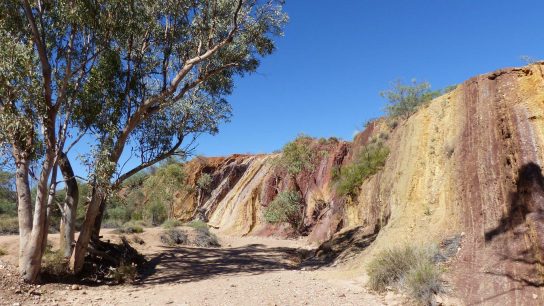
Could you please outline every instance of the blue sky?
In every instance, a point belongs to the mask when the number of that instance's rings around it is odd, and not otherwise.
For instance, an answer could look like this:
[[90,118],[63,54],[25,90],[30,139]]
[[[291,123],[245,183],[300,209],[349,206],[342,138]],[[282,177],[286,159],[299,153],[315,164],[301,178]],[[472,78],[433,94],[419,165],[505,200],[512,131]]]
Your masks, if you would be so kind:
[[516,1],[464,0],[360,1],[288,0],[285,9],[291,17],[284,36],[278,40],[276,53],[264,59],[257,73],[239,80],[233,95],[228,98],[234,109],[232,122],[222,125],[219,135],[201,137],[197,153],[209,156],[224,155],[234,153],[265,153],[278,149],[302,132],[317,137],[337,136],[350,141],[355,130],[361,128],[367,119],[380,116],[386,102],[379,96],[379,92],[389,87],[390,82],[398,78],[428,80],[435,89],[462,82],[473,76],[507,66],[519,66],[524,64],[519,56],[526,55],[536,58],[544,58],[544,1]]
[[[544,60],[544,1],[470,0],[427,0],[395,1],[389,0],[361,1],[288,0],[285,9],[291,17],[284,36],[278,39],[276,52],[271,56],[264,58],[258,72],[237,80],[234,93],[228,99],[234,108],[231,122],[222,125],[218,135],[200,137],[195,153],[207,156],[221,156],[236,153],[265,153],[277,150],[301,133],[316,137],[336,137],[351,141],[355,131],[360,130],[368,119],[381,116],[386,102],[379,96],[379,92],[388,88],[391,82],[399,78],[408,81],[412,78],[429,81],[437,89],[462,82],[473,76],[505,67],[525,65],[520,57],[525,55]],[[77,156],[79,150],[89,151],[84,140],[70,153],[76,172],[85,173]],[[139,163],[135,158],[126,162],[125,171]]]

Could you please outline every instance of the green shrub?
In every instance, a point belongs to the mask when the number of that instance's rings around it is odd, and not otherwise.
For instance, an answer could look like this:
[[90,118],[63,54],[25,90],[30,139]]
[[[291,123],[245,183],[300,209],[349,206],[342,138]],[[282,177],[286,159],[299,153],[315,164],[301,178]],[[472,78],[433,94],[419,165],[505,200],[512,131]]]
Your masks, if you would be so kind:
[[208,230],[208,226],[207,223],[201,220],[193,220],[189,222],[184,225],[195,229]]
[[170,246],[187,244],[187,239],[188,237],[186,233],[182,230],[178,228],[174,228],[170,229],[164,230],[160,237],[161,242],[162,242]]
[[1,215],[0,218],[0,234],[17,234],[19,231],[18,217],[10,217],[5,215]]
[[431,302],[433,295],[439,293],[443,290],[439,267],[431,260],[436,253],[433,249],[419,249],[409,246],[391,249],[380,252],[375,257],[367,266],[367,271],[369,278],[369,285],[371,289],[378,291],[383,291],[389,286],[398,286],[405,290],[411,297],[419,303],[427,305]]
[[297,175],[304,171],[312,171],[314,168],[315,153],[312,147],[313,138],[303,135],[299,135],[295,140],[285,145],[283,148],[281,156],[274,161],[277,166],[285,169],[291,175]]
[[211,185],[212,182],[212,178],[210,174],[206,173],[202,173],[196,183],[198,188],[199,188],[202,190],[208,190]]
[[59,250],[53,251],[51,244],[48,244],[46,248],[45,252],[42,258],[42,271],[47,274],[57,276],[61,276],[67,274],[68,270],[68,259],[63,256],[63,252]]
[[427,82],[418,83],[414,78],[410,84],[404,84],[399,80],[394,83],[391,89],[381,92],[380,95],[388,100],[390,104],[385,108],[389,116],[394,117],[400,116],[403,117],[408,117],[417,110],[419,106],[428,102],[441,94],[441,91],[431,91],[431,85]]
[[0,248],[0,256],[3,256],[8,254],[6,250],[1,247]]
[[145,207],[143,213],[143,218],[150,223],[155,226],[163,223],[167,218],[167,211],[165,206],[162,200],[152,199]]
[[116,230],[120,233],[127,234],[139,233],[143,233],[144,231],[143,226],[144,228],[144,224],[141,222],[130,221],[124,224],[119,228]]
[[174,219],[167,219],[162,225],[163,228],[168,229],[169,229],[181,226],[182,224],[182,222],[178,220]]
[[414,266],[415,266],[418,260],[418,255],[414,248],[410,247],[406,247],[402,248],[398,248],[386,250],[379,253],[376,256],[369,264],[367,268],[367,272],[369,277],[369,284],[372,290],[383,291],[386,287],[402,280],[408,271]]
[[210,232],[208,228],[204,229],[196,229],[196,231],[193,239],[189,241],[189,245],[200,247],[219,247],[220,245],[218,239],[216,235]]
[[7,201],[4,199],[0,199],[0,215],[2,215],[12,217],[16,217],[17,215],[17,206],[15,202]]
[[124,220],[106,218],[106,219],[103,220],[101,225],[103,229],[104,228],[113,228],[118,229],[122,227],[125,222]]
[[293,191],[285,191],[279,193],[272,202],[271,201],[264,211],[264,218],[266,222],[271,223],[277,223],[288,222],[294,229],[298,226],[301,220],[301,215],[300,211],[302,200],[301,196],[297,192]]
[[338,175],[336,191],[342,195],[353,196],[357,195],[359,188],[365,179],[376,173],[382,169],[389,154],[389,149],[380,142],[376,142],[366,146],[357,154],[352,163],[341,167],[339,175]]
[[216,235],[210,232],[208,228],[198,227],[200,228],[194,228],[194,232],[187,234],[186,229],[180,228],[173,228],[164,230],[160,237],[160,241],[170,246],[180,245],[184,245],[200,247],[216,247],[220,246],[218,239]]
[[417,265],[408,271],[404,281],[404,285],[409,295],[422,305],[430,305],[434,294],[440,293],[443,289],[443,285],[441,279],[441,273],[439,268],[434,263],[429,260],[422,261],[420,260]]
[[183,164],[178,163],[173,159],[169,159],[159,166],[156,170],[154,174],[150,176],[143,182],[142,189],[148,200],[143,209],[142,218],[153,225],[159,225],[169,218],[174,218],[168,212],[172,212],[175,199],[174,196],[177,191],[192,189],[186,184],[187,176],[184,171]]
[[114,207],[110,207],[106,209],[106,218],[109,219],[115,220],[119,220],[123,221],[123,223],[128,221],[130,219],[130,215],[128,214],[127,209],[124,205],[119,205]]

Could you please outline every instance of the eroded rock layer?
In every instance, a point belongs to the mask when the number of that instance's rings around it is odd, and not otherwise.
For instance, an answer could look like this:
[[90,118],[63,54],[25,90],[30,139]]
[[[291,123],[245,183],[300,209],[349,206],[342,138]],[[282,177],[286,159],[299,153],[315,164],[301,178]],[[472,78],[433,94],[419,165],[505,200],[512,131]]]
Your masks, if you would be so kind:
[[[212,187],[199,195],[194,192],[179,195],[176,209],[177,217],[185,220],[195,217],[199,211],[209,220],[209,224],[233,235],[287,235],[290,227],[270,225],[263,221],[262,212],[280,191],[294,188],[302,194],[305,202],[303,231],[311,241],[322,242],[337,232],[359,227],[376,237],[356,263],[360,267],[379,250],[396,245],[437,243],[452,235],[463,235],[461,247],[449,275],[457,293],[467,304],[512,305],[544,305],[544,177],[542,173],[544,154],[544,88],[543,63],[526,67],[507,69],[475,77],[459,85],[455,90],[436,99],[408,118],[394,122],[386,118],[372,123],[350,143],[333,140],[324,141],[314,140],[313,145],[320,154],[313,171],[301,173],[293,179],[271,162],[276,155],[236,155],[225,158],[201,158],[188,162],[189,181],[194,184],[203,172],[212,176]],[[336,168],[351,161],[358,150],[375,138],[383,139],[391,152],[382,171],[363,182],[358,197],[347,199],[336,195],[332,175]]]

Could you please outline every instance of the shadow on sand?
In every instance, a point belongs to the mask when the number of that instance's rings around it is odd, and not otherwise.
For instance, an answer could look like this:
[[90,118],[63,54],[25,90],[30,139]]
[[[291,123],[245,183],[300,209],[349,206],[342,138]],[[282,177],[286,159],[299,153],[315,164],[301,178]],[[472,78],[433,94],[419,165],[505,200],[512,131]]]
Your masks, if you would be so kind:
[[251,275],[296,268],[299,262],[301,250],[292,248],[271,248],[258,244],[254,244],[236,248],[201,248],[179,247],[169,247],[163,252],[150,260],[142,274],[141,283],[146,284],[155,284],[179,282],[197,281],[223,275],[235,275],[244,274]]

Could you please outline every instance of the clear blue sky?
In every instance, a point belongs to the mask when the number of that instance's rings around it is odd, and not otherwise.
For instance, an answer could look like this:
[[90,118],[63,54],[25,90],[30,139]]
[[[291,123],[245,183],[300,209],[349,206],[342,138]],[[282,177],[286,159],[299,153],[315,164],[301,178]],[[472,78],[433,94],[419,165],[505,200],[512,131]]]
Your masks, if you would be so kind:
[[[276,52],[263,60],[257,73],[238,80],[233,95],[228,98],[234,108],[231,122],[222,125],[218,135],[200,137],[196,154],[219,156],[237,153],[265,153],[277,150],[301,133],[316,137],[336,137],[351,141],[355,131],[361,129],[368,119],[381,116],[386,102],[378,94],[397,78],[427,80],[437,89],[462,82],[470,77],[505,67],[525,65],[520,56],[525,55],[544,60],[544,1],[540,0],[415,0],[409,1],[395,0],[346,0],[342,1],[306,0],[288,0],[285,9],[291,17],[283,37],[278,40]],[[88,151],[85,140],[70,153],[76,172],[85,173],[77,156],[79,150]],[[125,172],[139,162],[131,159],[126,163]]]
[[361,128],[367,119],[381,115],[385,101],[378,95],[396,78],[426,80],[436,89],[464,81],[472,76],[504,67],[524,65],[519,56],[526,55],[544,59],[544,1],[472,0],[443,0],[381,1],[361,0],[356,1],[288,0],[285,9],[291,17],[284,36],[278,41],[276,53],[264,59],[257,73],[238,80],[233,96],[228,97],[235,111],[231,122],[223,125],[218,136],[200,138],[197,153],[209,156],[224,155],[234,153],[255,153],[270,152],[279,148],[302,132],[317,137],[334,136],[350,141],[355,130]]

